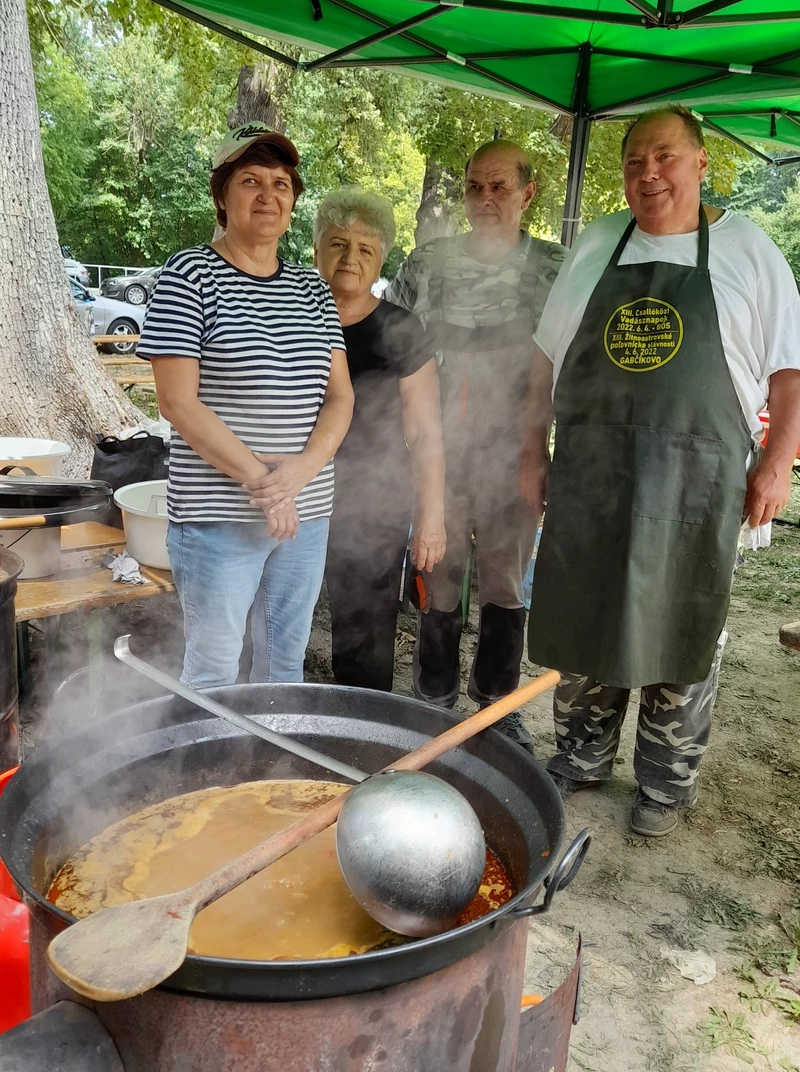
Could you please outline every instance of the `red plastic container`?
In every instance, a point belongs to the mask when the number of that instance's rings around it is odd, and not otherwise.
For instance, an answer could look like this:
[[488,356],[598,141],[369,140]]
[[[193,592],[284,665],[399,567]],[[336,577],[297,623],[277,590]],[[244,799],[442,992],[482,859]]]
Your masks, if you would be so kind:
[[[29,925],[27,908],[20,901],[10,876],[0,861],[0,1034],[30,1017],[29,948]],[[0,794],[19,768],[14,767],[0,774]]]
[[[19,901],[19,899],[13,882],[8,872],[0,860],[0,896],[4,896]],[[20,767],[14,766],[0,774],[0,797],[5,787]]]

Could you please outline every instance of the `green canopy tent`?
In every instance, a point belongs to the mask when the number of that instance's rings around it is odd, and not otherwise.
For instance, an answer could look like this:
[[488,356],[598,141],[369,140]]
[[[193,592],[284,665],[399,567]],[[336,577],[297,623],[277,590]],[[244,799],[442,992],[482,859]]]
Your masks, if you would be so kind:
[[[771,164],[800,162],[800,154],[782,155],[756,147],[746,139],[800,148],[800,9],[796,0],[573,0],[526,2],[517,0],[301,0],[155,0],[169,8],[297,68],[309,71],[322,67],[389,67],[464,89],[491,94],[573,117],[573,126],[562,238],[569,245],[576,235],[591,123],[625,116],[662,102],[679,101],[693,108],[709,131],[731,139]],[[242,35],[241,31],[303,46],[318,55],[300,61]]]

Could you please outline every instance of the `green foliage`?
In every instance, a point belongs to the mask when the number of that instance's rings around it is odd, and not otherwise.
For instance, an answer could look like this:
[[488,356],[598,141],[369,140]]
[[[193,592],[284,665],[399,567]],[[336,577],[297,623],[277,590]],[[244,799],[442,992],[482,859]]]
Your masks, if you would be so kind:
[[714,199],[715,203],[748,216],[770,236],[787,259],[796,279],[800,280],[800,165],[788,165],[781,167],[766,164],[744,153],[734,174],[729,175],[730,183],[727,189],[720,189],[721,196]]
[[[294,74],[286,86],[282,109],[288,132],[300,150],[306,190],[296,212],[291,234],[284,239],[285,246],[302,251],[305,262],[311,258],[313,217],[320,200],[327,192],[345,184],[354,184],[382,193],[391,200],[395,211],[398,248],[403,256],[414,246],[415,217],[424,170],[424,160],[408,133],[408,116],[416,111],[421,85],[408,79],[399,79],[376,70],[325,70]],[[394,255],[395,270],[402,256]]]
[[159,264],[175,250],[211,238],[215,218],[208,192],[208,166],[213,144],[222,136],[225,122],[211,121],[209,111],[198,110],[196,123],[191,114],[192,90],[175,58],[164,58],[161,36],[155,28],[109,40],[98,37],[92,29],[74,20],[64,25],[71,33],[68,52],[48,41],[36,58],[36,66],[45,166],[60,238],[75,256],[93,262],[139,265]]
[[91,93],[88,81],[78,70],[72,57],[48,40],[36,68],[36,89],[39,108],[43,154],[50,196],[56,218],[65,218],[72,206],[80,199],[95,152],[93,144],[93,122]]
[[773,1009],[780,1013],[789,1024],[800,1024],[800,995],[787,993],[778,979],[773,978],[764,982],[752,972],[746,979],[748,984],[739,994],[741,1000],[747,1004],[753,1013],[766,1012]]
[[754,1064],[754,1054],[766,1054],[770,1051],[756,1043],[753,1033],[747,1024],[745,1015],[741,1013],[732,1013],[719,1007],[710,1007],[708,1018],[697,1025],[700,1036],[700,1047],[703,1052],[712,1052],[718,1049],[724,1049],[747,1064]]

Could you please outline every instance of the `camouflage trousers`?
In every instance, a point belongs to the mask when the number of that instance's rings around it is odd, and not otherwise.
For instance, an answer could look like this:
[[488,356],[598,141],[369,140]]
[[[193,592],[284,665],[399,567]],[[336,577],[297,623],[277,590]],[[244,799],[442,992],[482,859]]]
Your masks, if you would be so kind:
[[[641,687],[634,761],[634,773],[641,789],[650,797],[664,804],[690,807],[697,799],[700,764],[708,744],[723,652],[728,634],[724,630],[718,641],[712,667],[705,681],[690,685],[661,683]],[[611,778],[631,690],[608,686],[580,675],[565,674],[555,691],[554,712],[557,752],[547,764],[549,770],[581,782],[604,782]]]

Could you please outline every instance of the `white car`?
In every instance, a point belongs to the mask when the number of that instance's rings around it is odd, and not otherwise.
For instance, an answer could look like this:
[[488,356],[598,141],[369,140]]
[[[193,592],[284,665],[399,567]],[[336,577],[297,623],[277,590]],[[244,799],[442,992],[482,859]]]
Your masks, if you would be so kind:
[[120,342],[103,346],[107,351],[120,356],[127,356],[134,353],[136,346],[135,342],[125,342],[125,336],[140,335],[144,322],[145,308],[101,296],[95,296],[74,280],[70,279],[72,293],[79,311],[86,315],[87,306],[91,311],[94,329],[90,334],[120,336]]
[[74,259],[64,257],[65,270],[68,278],[73,279],[87,288],[90,286],[90,278],[87,268],[81,263]]

